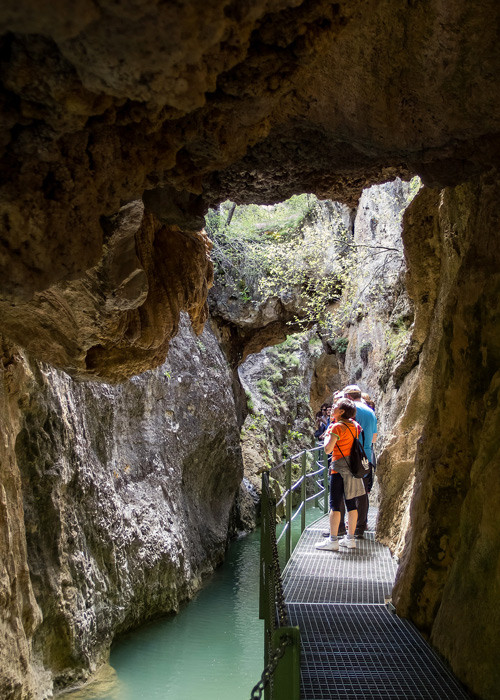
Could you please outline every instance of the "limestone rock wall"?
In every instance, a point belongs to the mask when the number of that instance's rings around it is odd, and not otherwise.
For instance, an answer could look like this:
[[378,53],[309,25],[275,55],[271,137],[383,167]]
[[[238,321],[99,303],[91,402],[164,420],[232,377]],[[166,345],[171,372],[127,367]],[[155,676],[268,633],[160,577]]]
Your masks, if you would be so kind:
[[2,437],[0,441],[0,602],[1,606],[0,625],[0,644],[2,651],[2,670],[0,674],[0,696],[4,698],[18,698],[22,700],[35,697],[34,690],[38,685],[47,685],[47,679],[41,678],[32,662],[31,639],[42,618],[41,611],[35,598],[29,572],[20,475],[15,455],[16,438],[21,428],[22,420],[22,408],[28,398],[26,390],[24,368],[20,357],[13,348],[2,341],[1,347],[0,418],[0,429]]
[[[411,526],[394,592],[397,611],[413,619],[452,665],[458,676],[478,695],[489,700],[497,696],[500,679],[497,654],[500,643],[500,621],[498,609],[500,538],[497,520],[500,490],[495,474],[500,464],[498,426],[500,347],[499,325],[500,273],[498,225],[500,219],[498,174],[494,172],[470,183],[451,189],[422,193],[407,212],[404,239],[409,269],[408,287],[416,308],[416,322],[422,320],[420,331],[427,327],[420,354],[421,378],[408,405],[423,422],[422,437],[417,446],[415,464],[415,486],[411,512]],[[426,256],[421,253],[438,249],[438,256]]]
[[0,314],[3,319],[3,333],[37,357],[69,372],[75,377],[104,379],[113,382],[121,381],[163,363],[167,353],[170,339],[177,333],[181,311],[188,312],[195,332],[200,333],[208,316],[207,294],[213,278],[213,267],[209,258],[210,242],[203,232],[181,231],[177,225],[163,225],[153,215],[145,213],[142,201],[136,201],[122,207],[117,215],[102,222],[106,233],[103,256],[99,263],[85,272],[80,279],[57,284],[42,292],[38,292],[28,301],[14,305],[8,301],[0,301]]
[[[346,288],[338,310],[343,325],[338,329],[344,336],[337,354],[341,356],[341,372],[343,384],[356,383],[374,399],[379,417],[379,431],[382,436],[389,434],[401,410],[401,399],[397,400],[398,390],[413,365],[408,361],[410,332],[414,317],[413,306],[406,292],[405,279],[406,268],[402,236],[402,224],[403,214],[422,184],[416,178],[409,183],[398,180],[365,190],[359,202],[354,222],[353,243],[356,248],[356,256],[346,282]],[[418,358],[413,358],[414,365]]]
[[[408,207],[407,185],[393,184],[369,189],[361,198],[354,227],[354,240],[364,245],[375,243],[399,249],[388,268],[388,284],[374,290],[361,275],[358,286],[366,292],[354,298],[352,319],[347,328],[345,354],[340,357],[340,384],[355,381],[375,397],[381,434],[377,475],[382,488],[377,536],[402,558],[393,595],[398,613],[413,620],[449,662],[459,678],[481,698],[496,699],[500,680],[496,658],[500,645],[498,612],[500,543],[496,518],[500,494],[494,474],[500,463],[498,431],[499,305],[499,180],[496,171],[453,189],[421,189]],[[367,264],[368,277],[375,268]]]
[[106,660],[113,636],[152,617],[175,610],[197,590],[204,575],[222,561],[235,497],[242,478],[241,454],[232,387],[232,375],[209,328],[197,339],[184,320],[180,335],[173,341],[166,364],[118,386],[92,383],[75,383],[68,375],[15,354],[4,356],[3,388],[5,405],[13,404],[2,472],[3,532],[2,559],[6,566],[2,576],[5,603],[2,613],[3,643],[9,656],[3,656],[1,679],[2,697],[40,698],[50,691],[84,679]]

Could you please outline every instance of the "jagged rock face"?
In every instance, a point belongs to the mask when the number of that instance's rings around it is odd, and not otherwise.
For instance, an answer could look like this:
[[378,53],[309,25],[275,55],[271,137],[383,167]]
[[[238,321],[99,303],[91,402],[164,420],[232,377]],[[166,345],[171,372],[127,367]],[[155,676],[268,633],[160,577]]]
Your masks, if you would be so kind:
[[[248,486],[260,493],[261,485],[261,474],[264,469],[277,467],[289,456],[314,445],[314,423],[309,401],[311,385],[314,369],[322,350],[320,341],[315,334],[301,334],[289,337],[285,342],[252,355],[240,366],[238,372],[250,405],[241,433],[241,443],[245,477]],[[273,477],[283,480],[283,470],[274,472]]]
[[210,315],[220,343],[231,365],[236,368],[247,359],[249,355],[258,353],[265,348],[283,342],[290,333],[301,329],[298,319],[302,313],[299,294],[285,295],[281,298],[273,297],[262,302],[244,302],[234,297],[228,297],[216,289],[210,300]]
[[22,424],[21,410],[28,398],[25,388],[25,374],[19,359],[1,339],[0,426],[2,437],[0,444],[0,601],[2,612],[0,619],[0,644],[2,651],[2,664],[0,674],[0,697],[30,699],[30,690],[44,684],[32,662],[30,640],[42,617],[33,592],[27,559],[27,548],[24,524],[21,480],[15,457],[15,443]]
[[[181,232],[177,226],[162,225],[150,214],[145,214],[142,202],[134,202],[125,206],[106,223],[106,240],[103,258],[97,266],[87,271],[80,280],[57,284],[45,291],[36,293],[30,301],[17,305],[0,301],[0,313],[3,317],[3,332],[36,356],[81,378],[99,378],[114,382],[122,380],[156,366],[164,361],[170,340],[178,330],[181,310],[188,311],[195,332],[200,333],[208,315],[207,292],[212,282],[213,267],[207,256],[210,243],[202,232]],[[182,257],[182,273],[179,277],[179,261]]]
[[[231,509],[242,478],[242,464],[232,387],[232,375],[213,335],[207,328],[198,341],[183,321],[180,335],[173,340],[166,363],[158,370],[146,373],[118,387],[97,383],[75,383],[68,375],[13,355],[6,363],[4,393],[23,397],[9,426],[8,462],[2,473],[3,489],[16,490],[7,507],[17,509],[18,536],[14,531],[2,546],[4,590],[18,590],[4,601],[15,618],[23,621],[24,634],[8,639],[4,618],[4,641],[10,654],[20,653],[18,662],[9,657],[0,677],[2,697],[41,697],[53,684],[58,688],[84,678],[106,659],[113,636],[159,614],[174,611],[197,590],[203,576],[221,561],[226,545]],[[24,668],[32,675],[38,667],[42,674],[30,682],[29,674],[20,681]],[[17,683],[19,694],[6,692]]]
[[401,411],[401,397],[396,397],[404,379],[418,361],[418,352],[408,360],[410,332],[414,317],[414,310],[406,292],[404,277],[406,271],[402,237],[402,216],[421,185],[417,180],[407,183],[398,179],[393,182],[367,189],[361,196],[355,219],[353,242],[357,249],[357,257],[340,310],[345,320],[345,345],[341,357],[341,374],[343,385],[356,383],[374,399],[379,417],[379,432],[388,435]]
[[[162,222],[190,231],[199,227],[204,207],[228,197],[238,201],[275,201],[304,190],[354,203],[365,185],[418,170],[430,184],[454,184],[498,159],[500,119],[499,56],[496,29],[499,8],[495,0],[442,3],[432,0],[402,7],[397,0],[362,0],[340,3],[260,0],[243,6],[223,2],[179,4],[121,1],[58,3],[43,8],[27,0],[3,2],[0,18],[2,78],[2,243],[0,263],[1,298],[18,304],[58,283],[79,278],[103,259],[104,220],[147,191],[145,204]],[[166,253],[151,250],[155,261]],[[145,353],[139,341],[137,354]]]
[[[497,698],[500,678],[497,660],[500,625],[498,602],[500,535],[497,515],[500,502],[500,488],[495,474],[499,463],[499,385],[500,348],[498,330],[500,312],[498,222],[500,218],[498,177],[494,174],[454,189],[422,191],[406,212],[403,236],[408,266],[408,289],[415,306],[414,343],[418,350],[418,366],[408,387],[404,412],[381,466],[383,482],[394,471],[400,487],[391,494],[396,498],[409,492],[415,478],[409,531],[394,593],[398,613],[412,618],[448,660],[459,677],[481,698]],[[385,536],[391,536],[390,528],[385,527]]]

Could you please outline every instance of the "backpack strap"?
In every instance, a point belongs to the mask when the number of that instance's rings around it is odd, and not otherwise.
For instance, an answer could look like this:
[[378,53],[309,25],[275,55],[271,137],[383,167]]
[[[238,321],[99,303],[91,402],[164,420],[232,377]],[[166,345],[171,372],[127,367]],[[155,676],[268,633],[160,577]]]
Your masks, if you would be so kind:
[[[343,458],[347,461],[347,459],[343,453],[337,440],[337,442],[336,444]],[[342,422],[347,428],[351,434],[352,436],[352,432],[350,429],[348,424],[342,421]],[[354,439],[355,435],[354,437],[353,435],[353,441]]]
[[[362,435],[362,442],[363,448],[364,450],[365,438],[364,430],[361,428],[361,432],[360,432],[359,436],[353,436],[353,439],[357,437],[358,437],[358,440]],[[344,423],[348,429],[352,436],[352,432],[350,429],[348,424],[346,423]]]

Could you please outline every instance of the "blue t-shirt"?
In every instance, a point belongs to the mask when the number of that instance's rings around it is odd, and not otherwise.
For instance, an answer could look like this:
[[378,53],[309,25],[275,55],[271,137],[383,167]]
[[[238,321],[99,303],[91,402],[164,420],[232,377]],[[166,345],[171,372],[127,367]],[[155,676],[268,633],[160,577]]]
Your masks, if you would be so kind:
[[[373,437],[373,435],[377,433],[377,420],[374,411],[364,403],[355,401],[356,411],[355,419],[361,426],[364,432],[364,450],[370,462],[372,459],[372,452],[371,448]],[[363,438],[361,435],[360,440],[361,444],[363,444]]]

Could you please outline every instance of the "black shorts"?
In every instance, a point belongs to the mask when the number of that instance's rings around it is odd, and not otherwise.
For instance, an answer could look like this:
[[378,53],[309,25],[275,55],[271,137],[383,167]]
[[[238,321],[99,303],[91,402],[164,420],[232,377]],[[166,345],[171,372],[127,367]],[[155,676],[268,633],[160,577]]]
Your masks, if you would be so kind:
[[356,498],[348,499],[344,499],[344,484],[342,476],[338,473],[330,474],[330,485],[329,500],[330,510],[335,511],[340,511],[341,509],[342,500],[345,500],[345,503],[347,511],[351,511],[356,509]]

